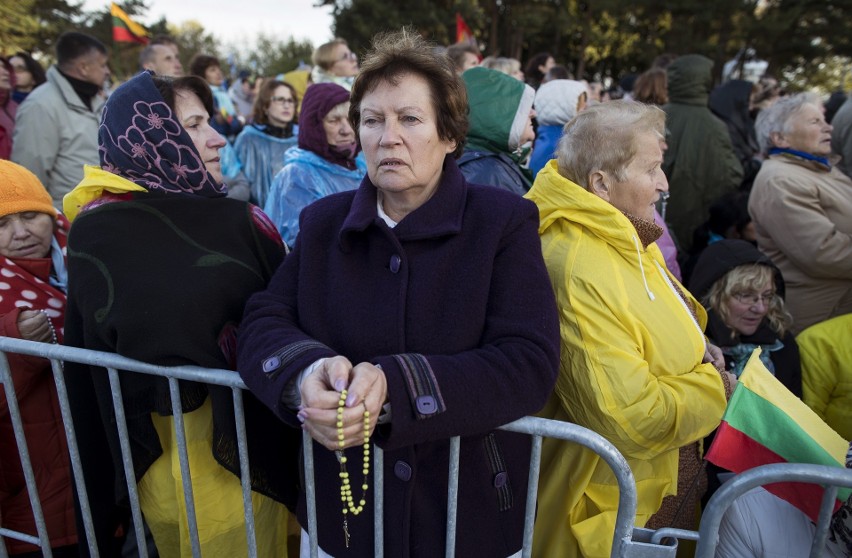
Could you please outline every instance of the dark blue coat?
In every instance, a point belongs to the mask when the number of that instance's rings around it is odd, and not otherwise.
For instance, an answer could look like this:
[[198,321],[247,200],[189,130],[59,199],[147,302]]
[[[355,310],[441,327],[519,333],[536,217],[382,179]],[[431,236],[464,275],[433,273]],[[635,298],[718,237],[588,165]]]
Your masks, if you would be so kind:
[[[266,289],[248,302],[239,342],[239,370],[252,391],[290,425],[299,426],[294,413],[280,402],[285,383],[317,359],[342,354],[354,364],[364,361],[380,364],[386,374],[393,421],[378,428],[372,440],[385,449],[385,556],[435,557],[444,553],[449,436],[462,435],[457,555],[506,557],[521,549],[530,442],[526,436],[494,431],[495,427],[540,410],[552,389],[558,368],[558,324],[554,298],[541,253],[537,209],[531,202],[497,188],[466,184],[453,159],[447,156],[440,185],[431,199],[391,229],[377,215],[377,192],[367,176],[358,190],[325,197],[304,210],[295,247]],[[335,556],[372,556],[372,498],[368,502],[367,513],[350,520],[351,549],[344,548],[337,462],[333,453],[315,443],[320,548]],[[264,372],[261,364],[277,354],[279,367]],[[352,460],[360,461],[360,451],[350,450]],[[304,504],[300,505],[300,519],[305,526]],[[360,485],[360,474],[355,474],[353,484]]]

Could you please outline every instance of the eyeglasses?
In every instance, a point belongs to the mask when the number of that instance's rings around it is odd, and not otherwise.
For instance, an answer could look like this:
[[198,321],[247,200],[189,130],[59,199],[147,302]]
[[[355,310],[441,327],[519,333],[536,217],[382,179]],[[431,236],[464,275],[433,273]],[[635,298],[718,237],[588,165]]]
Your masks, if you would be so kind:
[[270,99],[270,103],[278,103],[286,105],[296,105],[296,100],[290,97],[285,97],[275,96]]
[[745,305],[752,306],[756,305],[759,301],[767,306],[772,302],[776,295],[776,292],[767,292],[762,294],[752,293],[734,293],[733,296],[737,301]]

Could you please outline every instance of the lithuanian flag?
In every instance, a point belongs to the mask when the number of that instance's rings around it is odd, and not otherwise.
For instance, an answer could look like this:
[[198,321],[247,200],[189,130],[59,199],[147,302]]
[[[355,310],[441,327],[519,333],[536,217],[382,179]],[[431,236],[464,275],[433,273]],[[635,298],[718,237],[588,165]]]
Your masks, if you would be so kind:
[[[788,390],[769,372],[759,359],[759,348],[751,356],[743,371],[706,458],[710,462],[737,473],[765,464],[778,463],[808,463],[839,467],[844,467],[849,443],[827,425],[806,405]],[[816,522],[824,489],[817,484],[791,483],[766,484],[765,489],[797,507]],[[852,488],[839,488],[835,509],[852,494]]]
[[113,25],[113,40],[116,42],[125,42],[138,43],[143,45],[147,45],[149,41],[147,32],[142,26],[131,20],[129,16],[120,8],[115,3],[111,3],[110,9]]

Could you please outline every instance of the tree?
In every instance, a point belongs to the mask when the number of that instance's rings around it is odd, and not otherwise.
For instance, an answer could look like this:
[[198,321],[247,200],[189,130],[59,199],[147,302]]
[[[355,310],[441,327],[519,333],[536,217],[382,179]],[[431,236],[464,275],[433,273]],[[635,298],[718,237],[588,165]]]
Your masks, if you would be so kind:
[[16,3],[5,3],[0,6],[0,55],[10,55],[18,51],[32,51],[36,45],[36,37],[39,27],[39,20],[33,13],[34,0],[21,0]]
[[247,52],[243,44],[240,49],[231,46],[229,58],[233,58],[235,66],[241,69],[250,69],[255,75],[264,76],[273,76],[293,70],[301,63],[309,63],[314,48],[310,41],[297,41],[291,37],[285,41],[274,36],[261,33],[257,37],[252,49]]

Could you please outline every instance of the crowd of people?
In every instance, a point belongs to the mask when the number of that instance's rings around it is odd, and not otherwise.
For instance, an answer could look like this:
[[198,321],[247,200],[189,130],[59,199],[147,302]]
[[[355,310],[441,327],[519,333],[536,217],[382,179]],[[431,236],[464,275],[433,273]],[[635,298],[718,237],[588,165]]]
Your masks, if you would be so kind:
[[[822,100],[813,93],[786,94],[771,77],[713,84],[713,61],[699,54],[661,55],[644,74],[624,76],[614,88],[576,78],[548,52],[526,61],[482,54],[473,43],[438,47],[411,30],[379,34],[361,59],[340,38],[316,48],[310,68],[262,78],[243,71],[228,81],[216,56],[195,52],[185,75],[177,41],[159,36],[139,52],[140,72],[109,91],[108,49],[86,33],[67,32],[56,40],[56,63],[46,71],[26,52],[2,59],[0,80],[0,335],[104,351],[163,366],[189,365],[238,371],[248,387],[244,402],[250,469],[241,472],[231,390],[183,380],[179,388],[202,555],[227,557],[247,553],[240,475],[250,480],[259,556],[309,556],[300,442],[302,430],[314,438],[319,556],[373,556],[372,443],[384,449],[384,549],[389,556],[432,557],[444,553],[450,437],[461,436],[456,552],[461,556],[520,557],[531,439],[497,427],[529,414],[579,424],[608,439],[625,456],[638,486],[638,527],[696,529],[701,508],[730,473],[702,460],[746,363],[758,348],[763,366],[845,439],[852,440],[852,165],[852,97],[827,122]],[[543,445],[533,555],[609,557],[619,497],[615,474],[591,448],[547,438]],[[120,373],[132,464],[150,548],[161,557],[191,556],[170,385],[162,378]],[[109,377],[102,367],[66,363],[65,376],[98,550],[106,557],[128,553],[129,499]],[[51,366],[41,358],[9,355],[13,380],[30,452],[54,557],[88,556]],[[740,500],[725,519],[717,556],[806,556],[815,527],[803,514],[769,493],[757,491]],[[5,396],[0,394],[0,526],[36,533]],[[852,556],[852,501],[834,513],[826,555]],[[29,542],[4,539],[10,556],[40,556]],[[784,532],[799,537],[745,536],[746,531]]]

